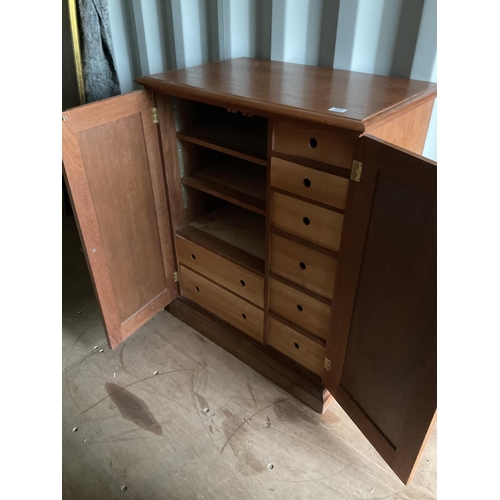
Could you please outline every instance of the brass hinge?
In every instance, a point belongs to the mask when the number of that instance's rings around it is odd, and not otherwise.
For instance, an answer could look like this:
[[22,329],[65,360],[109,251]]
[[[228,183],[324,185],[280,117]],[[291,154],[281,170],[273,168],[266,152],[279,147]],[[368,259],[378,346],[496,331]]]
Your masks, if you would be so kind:
[[175,282],[179,282],[178,273],[176,270],[174,273],[174,280]]
[[154,107],[152,109],[152,115],[153,123],[157,124],[158,122],[158,116],[157,109],[158,108]]
[[363,164],[359,161],[358,160],[354,160],[353,159],[350,179],[356,182],[360,182]]
[[331,369],[331,360],[325,357],[324,366],[324,368],[328,371],[332,370]]

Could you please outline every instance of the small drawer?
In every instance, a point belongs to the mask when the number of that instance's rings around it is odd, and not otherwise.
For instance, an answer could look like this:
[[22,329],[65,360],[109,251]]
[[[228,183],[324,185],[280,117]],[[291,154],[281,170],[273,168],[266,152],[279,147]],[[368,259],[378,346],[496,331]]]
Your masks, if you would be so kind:
[[286,122],[279,122],[274,125],[273,146],[273,150],[300,157],[307,158],[349,169],[351,169],[356,138],[360,134],[355,132],[336,128],[327,129],[317,128],[313,126],[304,125]]
[[272,226],[333,251],[338,252],[340,244],[344,215],[276,192],[272,193]]
[[274,318],[269,317],[268,344],[284,354],[309,370],[319,375],[322,375],[326,350],[325,347],[290,328]]
[[345,209],[349,180],[341,177],[278,158],[272,156],[271,161],[271,167],[270,182],[271,186],[341,209]]
[[178,261],[201,274],[215,281],[226,288],[250,301],[263,309],[264,303],[264,278],[259,276],[224,258],[188,240],[177,235],[176,238],[176,248]]
[[334,285],[337,266],[337,260],[327,255],[289,240],[273,234],[271,236],[271,258],[270,267],[272,272],[326,298],[331,300],[333,296]]
[[322,302],[310,296],[275,279],[270,278],[270,310],[315,335],[325,340],[328,334],[331,305]]
[[261,342],[263,341],[263,335],[264,315],[263,311],[244,300],[194,272],[181,265],[179,268],[180,272],[181,290],[181,294],[255,339]]

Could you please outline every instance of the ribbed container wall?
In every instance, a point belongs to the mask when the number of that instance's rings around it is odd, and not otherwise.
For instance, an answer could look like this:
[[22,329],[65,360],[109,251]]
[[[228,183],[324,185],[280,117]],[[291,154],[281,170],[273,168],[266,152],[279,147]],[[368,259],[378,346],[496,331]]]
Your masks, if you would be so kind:
[[[421,80],[436,82],[437,0],[109,0],[109,10],[115,57],[122,94],[140,88],[134,82],[135,77],[226,59],[245,56]],[[437,157],[436,105],[435,105],[423,154],[433,160]]]

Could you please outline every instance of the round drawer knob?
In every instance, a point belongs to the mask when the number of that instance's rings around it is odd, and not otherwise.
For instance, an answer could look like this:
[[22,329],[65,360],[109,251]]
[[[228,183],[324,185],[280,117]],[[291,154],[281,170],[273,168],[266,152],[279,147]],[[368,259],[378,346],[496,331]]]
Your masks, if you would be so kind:
[[245,286],[246,284],[244,280],[240,280],[240,282],[241,286]]
[[294,347],[297,349],[301,348],[300,347],[298,343],[296,342],[294,342]]
[[303,307],[299,304],[297,304],[297,308],[299,312],[302,312],[303,311]]
[[311,186],[311,182],[310,179],[306,178],[304,178],[303,183],[306,188],[309,188]]
[[309,218],[307,217],[303,217],[303,223],[306,225],[310,225],[310,221],[311,222]]
[[309,142],[309,146],[314,149],[315,148],[317,147],[318,143],[316,139],[314,138],[310,138]]
[[299,267],[303,270],[307,269],[306,268],[306,264],[304,262],[300,262],[299,265]]

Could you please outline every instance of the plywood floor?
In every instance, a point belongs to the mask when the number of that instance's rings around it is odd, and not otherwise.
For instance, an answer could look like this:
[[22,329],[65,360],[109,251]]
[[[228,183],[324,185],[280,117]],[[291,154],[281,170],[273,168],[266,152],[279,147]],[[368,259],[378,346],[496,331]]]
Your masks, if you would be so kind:
[[62,356],[63,424],[63,498],[72,500],[91,499],[195,499],[216,500],[315,499],[361,499],[424,500],[436,498],[436,430],[432,435],[412,484],[408,487],[403,486],[335,402],[323,416],[318,414],[168,313],[163,311],[113,352],[108,348],[73,218],[63,217],[63,352]]

